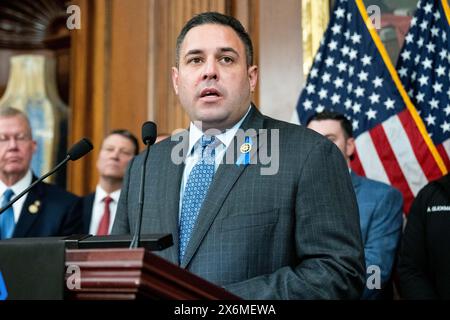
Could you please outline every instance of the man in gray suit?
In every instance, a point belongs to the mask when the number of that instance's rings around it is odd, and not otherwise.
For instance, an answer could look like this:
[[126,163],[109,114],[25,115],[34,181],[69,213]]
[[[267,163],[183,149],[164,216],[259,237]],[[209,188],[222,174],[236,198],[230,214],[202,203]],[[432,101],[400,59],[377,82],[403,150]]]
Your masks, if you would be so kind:
[[[337,147],[327,139],[308,129],[263,116],[250,101],[257,82],[257,67],[253,65],[253,52],[251,40],[242,25],[234,18],[215,13],[203,13],[193,18],[185,25],[177,39],[176,64],[172,71],[174,89],[191,120],[190,129],[152,146],[147,164],[142,233],[172,233],[175,245],[159,253],[162,257],[246,299],[321,299],[360,298],[364,283],[364,258],[356,200],[345,161]],[[140,155],[132,160],[125,178],[113,230],[113,234],[128,234],[133,232],[137,217],[140,174],[144,157]]]

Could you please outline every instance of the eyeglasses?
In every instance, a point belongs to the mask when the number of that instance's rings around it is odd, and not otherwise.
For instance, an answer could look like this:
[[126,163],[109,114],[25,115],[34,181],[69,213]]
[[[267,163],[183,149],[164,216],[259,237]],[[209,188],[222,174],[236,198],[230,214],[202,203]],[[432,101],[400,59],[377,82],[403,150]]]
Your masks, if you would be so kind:
[[23,133],[19,133],[21,134],[18,134],[10,136],[8,135],[0,134],[0,144],[7,144],[12,139],[18,143],[24,143],[31,140],[31,136],[27,134]]

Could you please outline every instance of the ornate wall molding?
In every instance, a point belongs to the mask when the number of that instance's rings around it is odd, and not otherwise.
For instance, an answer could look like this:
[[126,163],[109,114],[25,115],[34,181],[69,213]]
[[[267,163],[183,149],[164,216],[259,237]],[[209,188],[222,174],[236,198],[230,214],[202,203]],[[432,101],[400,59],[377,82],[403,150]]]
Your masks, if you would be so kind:
[[66,15],[67,0],[0,0],[0,48],[17,49],[38,49],[47,48],[57,42],[58,47],[70,47],[69,37],[67,32],[61,32],[64,28],[60,28],[65,25]]

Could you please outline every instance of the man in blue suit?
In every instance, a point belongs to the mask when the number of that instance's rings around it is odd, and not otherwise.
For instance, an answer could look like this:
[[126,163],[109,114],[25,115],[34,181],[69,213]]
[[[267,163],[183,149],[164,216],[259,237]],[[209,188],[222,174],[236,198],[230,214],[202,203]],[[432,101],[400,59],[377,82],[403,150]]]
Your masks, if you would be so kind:
[[[402,226],[402,211],[403,201],[401,193],[394,188],[386,184],[359,176],[351,171],[351,176],[357,199],[360,215],[360,224],[364,245],[366,265],[368,278],[362,299],[377,299],[390,296],[388,292],[383,289],[389,285],[401,234]],[[315,130],[331,140],[338,146],[349,164],[355,149],[355,142],[353,137],[352,126],[349,120],[341,114],[335,112],[325,111],[314,116],[307,123],[308,128]],[[376,274],[379,270],[381,290],[377,284]]]
[[[72,194],[54,185],[41,182],[26,195],[19,200],[9,209],[0,216],[0,239],[5,239],[13,237],[28,237],[63,236],[81,232],[81,214],[79,198]],[[31,184],[36,178],[31,172],[30,165],[33,154],[37,147],[36,143],[33,139],[29,121],[25,114],[14,108],[8,107],[0,110],[0,185],[1,207],[5,206],[10,200],[19,194]]]

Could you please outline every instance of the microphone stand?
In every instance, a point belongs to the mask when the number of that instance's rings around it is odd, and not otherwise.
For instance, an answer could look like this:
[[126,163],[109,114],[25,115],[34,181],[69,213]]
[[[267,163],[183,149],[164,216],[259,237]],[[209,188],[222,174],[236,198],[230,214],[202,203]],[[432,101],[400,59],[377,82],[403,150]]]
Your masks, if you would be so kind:
[[49,176],[58,170],[62,166],[67,163],[68,160],[72,157],[68,154],[65,159],[61,162],[53,169],[49,172],[35,181],[31,184],[23,191],[6,205],[4,208],[0,209],[0,214],[1,214],[9,208],[18,200],[38,183],[42,181]]
[[141,170],[140,190],[138,203],[139,205],[139,211],[137,219],[136,224],[134,235],[131,243],[129,249],[134,249],[139,247],[140,239],[141,228],[143,211],[144,198],[145,180],[146,166],[147,160],[149,153],[150,147],[148,139],[147,141],[146,139],[145,143],[147,147],[146,153],[144,158],[143,163]]

